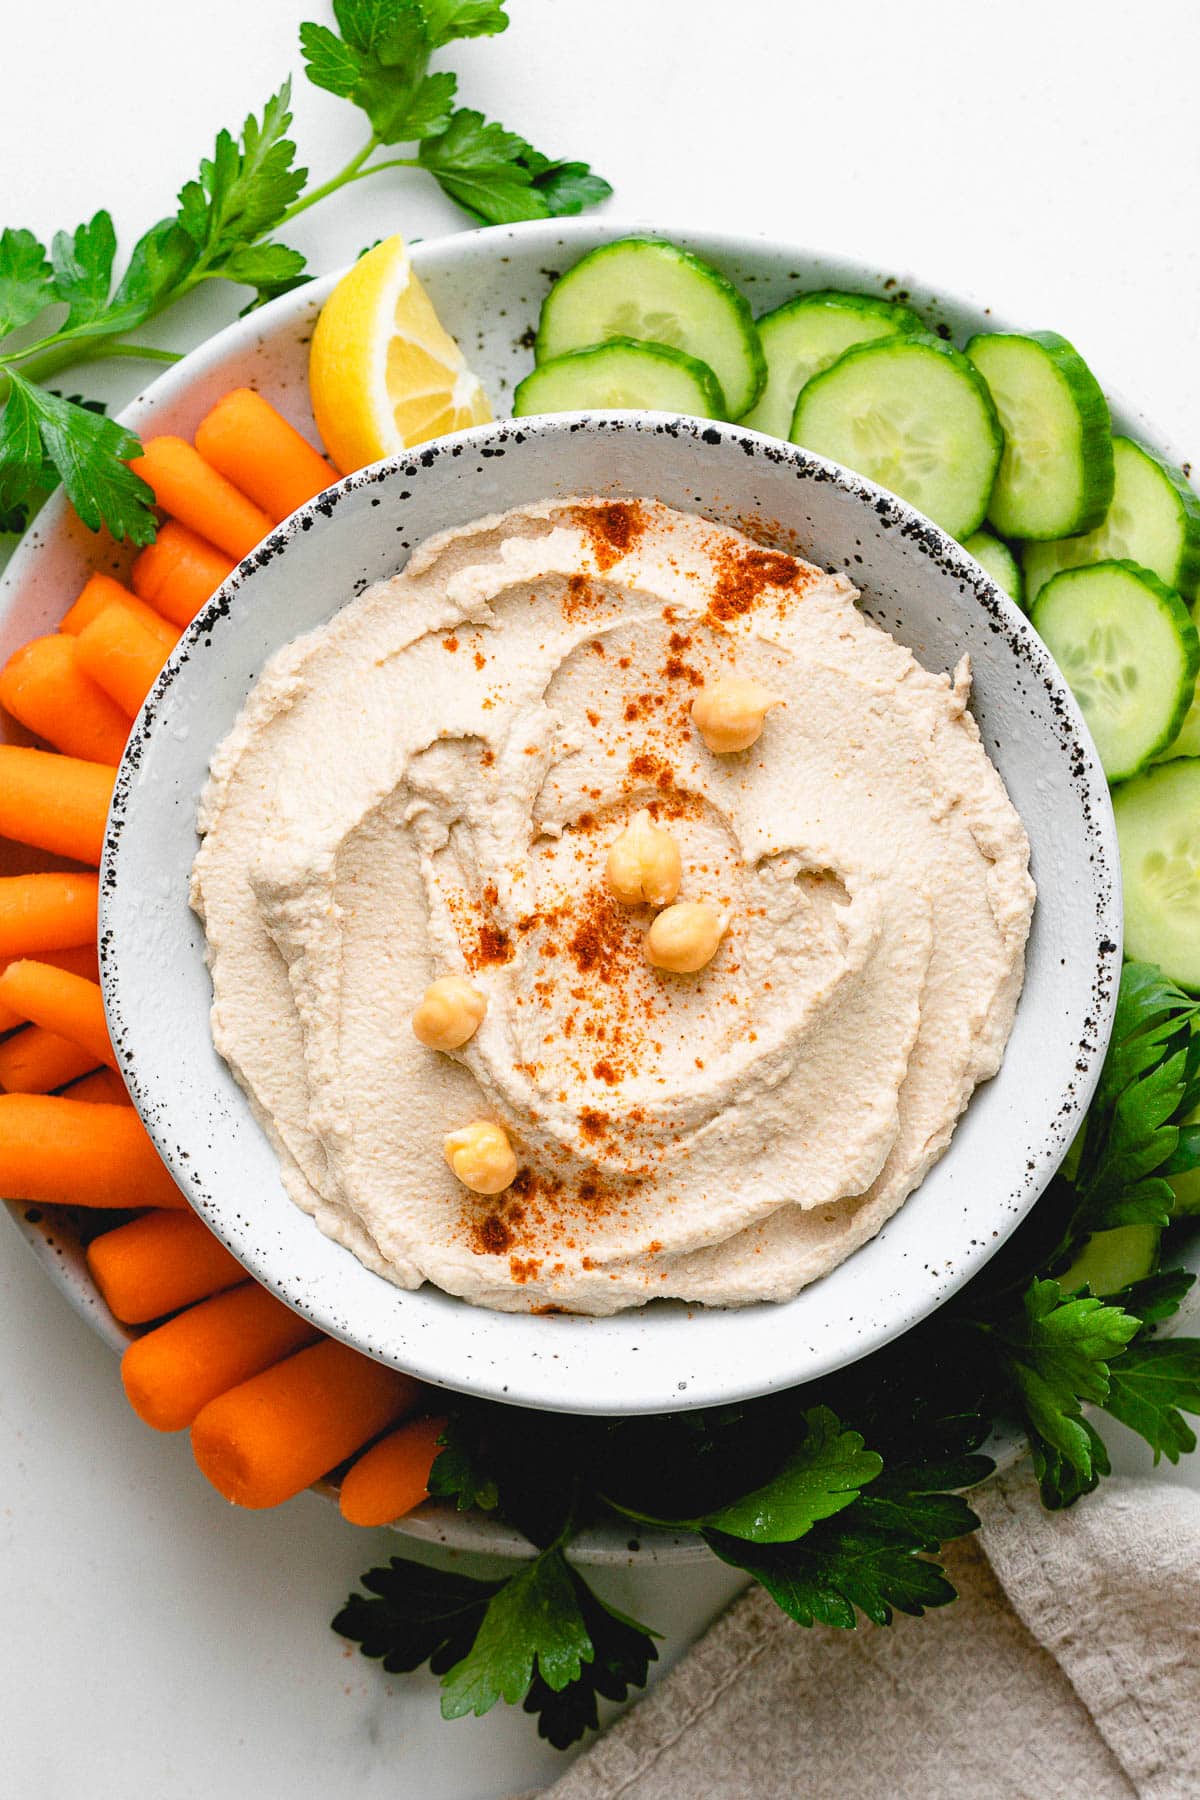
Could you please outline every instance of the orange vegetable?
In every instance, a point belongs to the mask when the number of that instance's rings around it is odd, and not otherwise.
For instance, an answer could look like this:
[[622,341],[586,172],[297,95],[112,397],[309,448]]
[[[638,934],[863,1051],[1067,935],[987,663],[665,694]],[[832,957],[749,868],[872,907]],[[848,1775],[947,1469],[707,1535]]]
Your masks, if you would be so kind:
[[58,1095],[0,1094],[0,1196],[37,1202],[111,1208],[163,1207],[180,1211],[187,1203],[160,1159],[135,1110],[127,1105],[95,1104]]
[[98,983],[43,962],[25,959],[12,962],[0,976],[0,1001],[42,1029],[81,1046],[90,1056],[89,1069],[101,1063],[117,1067],[105,1020],[102,992]]
[[143,1323],[166,1315],[243,1281],[246,1271],[194,1213],[177,1210],[152,1212],[93,1239],[86,1252],[87,1264],[111,1312],[125,1323]]
[[0,957],[8,958],[96,944],[98,880],[94,874],[78,872],[42,872],[0,878]]
[[112,607],[104,610],[83,629],[76,640],[80,664],[94,682],[100,686],[131,719],[138,712],[170,653],[146,627],[123,608]]
[[132,565],[131,578],[135,593],[179,628],[186,626],[234,568],[234,562],[220,550],[175,520],[168,520],[162,525],[154,542],[141,551]]
[[414,1380],[327,1338],[213,1400],[200,1411],[192,1427],[192,1446],[199,1469],[224,1498],[255,1510],[277,1505],[298,1493],[419,1405],[423,1390]]
[[318,1330],[255,1282],[246,1282],[194,1306],[134,1341],[122,1356],[121,1375],[128,1401],[141,1419],[156,1430],[171,1432],[190,1426],[204,1405],[319,1338]]
[[82,1102],[127,1105],[132,1104],[120,1076],[110,1069],[104,1068],[97,1070],[71,1085],[67,1090],[65,1097]]
[[[37,961],[83,976],[90,981],[99,981],[97,945],[93,943],[60,950],[38,950]],[[0,1004],[0,1032],[9,1031],[25,1023],[24,1018],[7,1006]],[[20,958],[0,959],[0,974],[14,961]]]
[[383,1526],[406,1514],[428,1497],[428,1478],[438,1450],[437,1440],[447,1423],[443,1416],[410,1420],[372,1445],[351,1467],[341,1482],[339,1501],[343,1516],[353,1525]]
[[75,640],[69,635],[58,633],[32,640],[14,653],[0,674],[0,703],[23,725],[68,755],[115,764],[120,760],[129,730],[129,720],[106,694],[95,685],[79,665]]
[[152,488],[160,508],[237,560],[247,555],[271,530],[272,519],[207,463],[194,447],[178,437],[168,435],[147,439],[143,444],[143,454],[129,464]]
[[77,637],[94,619],[113,606],[120,607],[135,617],[170,650],[178,640],[178,632],[157,612],[120,583],[110,577],[97,574],[90,577],[76,601],[60,622],[59,631]]
[[195,432],[195,447],[206,462],[242,490],[277,523],[339,478],[336,471],[262,396],[245,386],[228,392],[210,411]]
[[37,1026],[16,1032],[0,1043],[0,1086],[6,1093],[45,1095],[96,1068],[97,1058],[77,1042]]
[[27,747],[0,745],[0,835],[98,867],[104,838],[106,818],[117,771],[112,766]]

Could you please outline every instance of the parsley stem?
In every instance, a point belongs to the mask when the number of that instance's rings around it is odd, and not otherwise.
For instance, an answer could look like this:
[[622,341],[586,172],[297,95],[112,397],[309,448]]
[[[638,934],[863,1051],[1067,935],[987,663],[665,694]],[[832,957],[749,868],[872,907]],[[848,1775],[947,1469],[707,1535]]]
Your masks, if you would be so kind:
[[373,133],[364,147],[339,171],[325,182],[301,195],[278,219],[272,229],[277,230],[312,206],[349,183],[359,178],[360,174],[374,172],[369,170],[364,171],[363,166],[380,143]]

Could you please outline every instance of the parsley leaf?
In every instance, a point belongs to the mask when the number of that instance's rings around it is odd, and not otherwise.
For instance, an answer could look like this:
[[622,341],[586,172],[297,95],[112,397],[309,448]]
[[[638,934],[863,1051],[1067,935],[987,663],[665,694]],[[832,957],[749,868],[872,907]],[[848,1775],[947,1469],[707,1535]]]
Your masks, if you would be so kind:
[[95,411],[32,385],[14,370],[8,370],[9,393],[0,422],[0,467],[12,464],[35,481],[42,480],[46,462],[53,465],[81,521],[93,531],[105,523],[115,537],[125,537],[140,545],[153,541],[156,530],[152,489],[127,466],[127,460],[141,454],[137,436]]
[[525,1712],[537,1715],[539,1735],[561,1750],[599,1724],[597,1701],[599,1697],[623,1702],[633,1687],[645,1687],[650,1663],[658,1659],[652,1631],[603,1603],[573,1569],[569,1570],[583,1622],[593,1648],[593,1658],[583,1664],[578,1677],[557,1691],[536,1671],[523,1703]]
[[508,223],[581,210],[581,206],[606,197],[612,191],[608,183],[591,173],[587,164],[550,163],[522,138],[473,109],[463,108],[454,112],[444,132],[423,141],[418,154],[421,165],[434,175],[449,196],[484,223]]
[[454,1499],[459,1512],[476,1507],[488,1511],[496,1509],[499,1497],[497,1482],[484,1468],[473,1436],[465,1429],[461,1415],[451,1415],[438,1440],[440,1446],[430,1472],[428,1487],[431,1496]]
[[504,0],[418,0],[431,48],[438,48],[453,40],[502,33],[509,23],[504,7]]
[[1104,1403],[1109,1396],[1109,1361],[1121,1354],[1140,1328],[1140,1319],[1088,1295],[1064,1299],[1055,1280],[1034,1280],[1024,1296],[1022,1315],[1004,1322],[996,1331],[1000,1352],[1031,1428],[1046,1447],[1046,1479],[1041,1482],[1047,1504],[1062,1504],[1061,1495],[1070,1489],[1066,1471],[1085,1484],[1094,1474],[1097,1434],[1082,1418],[1081,1401]]
[[1145,1341],[1132,1344],[1111,1371],[1109,1391],[1104,1403],[1105,1410],[1139,1434],[1154,1450],[1156,1463],[1162,1454],[1175,1463],[1181,1454],[1195,1450],[1197,1438],[1182,1416],[1183,1411],[1200,1415],[1200,1339],[1175,1338],[1161,1341]]
[[88,223],[82,224],[73,233],[57,232],[51,250],[55,298],[68,304],[67,328],[89,323],[106,310],[110,293],[116,246],[116,236],[111,215],[105,210],[99,210]]
[[527,1692],[535,1669],[554,1693],[579,1678],[584,1663],[592,1660],[594,1652],[571,1577],[560,1550],[552,1546],[511,1577],[493,1597],[469,1652],[448,1673],[443,1682],[442,1714],[447,1718],[485,1714],[502,1698],[510,1704],[518,1704]]
[[426,78],[426,67],[432,46],[422,9],[415,0],[335,0],[334,11],[342,38],[326,27],[306,22],[301,28],[301,44],[309,77],[316,84],[351,100],[367,114],[375,141],[385,145],[410,141],[445,127],[457,81],[451,74]]
[[7,227],[0,235],[0,337],[33,320],[54,298],[52,286],[53,274],[45,249],[31,231]]
[[859,1609],[876,1625],[889,1625],[896,1611],[915,1616],[956,1599],[956,1591],[938,1564],[919,1555],[901,1539],[866,1525],[855,1525],[853,1509],[836,1522],[821,1526],[793,1544],[751,1545],[713,1531],[704,1537],[720,1559],[751,1574],[793,1620],[808,1627],[815,1623],[854,1630]]
[[358,1643],[362,1654],[381,1661],[387,1673],[406,1673],[428,1661],[435,1674],[445,1673],[471,1650],[491,1599],[504,1585],[437,1571],[393,1556],[389,1564],[363,1574],[362,1583],[375,1598],[353,1593],[333,1621],[332,1629]]
[[1180,1268],[1160,1271],[1106,1297],[1110,1305],[1121,1307],[1141,1320],[1144,1331],[1174,1315],[1196,1280],[1196,1276]]
[[303,188],[308,171],[294,167],[295,145],[286,135],[291,122],[289,81],[265,105],[261,121],[252,114],[246,118],[239,142],[225,129],[218,134],[212,158],[201,161],[199,177],[185,184],[179,195],[178,223],[195,244],[205,275],[226,274],[229,260],[252,245],[280,252],[292,261],[291,275],[304,265],[296,253],[279,246],[257,246],[257,240],[276,226]]

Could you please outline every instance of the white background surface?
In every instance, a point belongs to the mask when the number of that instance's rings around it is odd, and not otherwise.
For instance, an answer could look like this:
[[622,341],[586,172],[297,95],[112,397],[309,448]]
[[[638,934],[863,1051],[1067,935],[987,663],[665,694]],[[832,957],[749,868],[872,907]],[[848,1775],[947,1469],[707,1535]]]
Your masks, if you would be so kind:
[[[621,214],[767,232],[980,295],[1008,316],[1065,331],[1110,386],[1136,402],[1185,456],[1200,450],[1198,177],[1194,71],[1200,33],[1191,4],[1011,0],[1004,9],[933,0],[824,6],[792,0],[512,0],[508,35],[450,49],[463,97],[552,152],[589,158],[613,182]],[[355,1532],[310,1495],[271,1515],[234,1514],[197,1477],[184,1440],[155,1438],[125,1409],[112,1360],[3,1227],[0,1255],[0,1791],[6,1800],[112,1800],[142,1791],[160,1800],[324,1800],[328,1794],[488,1800],[548,1781],[563,1760],[537,1743],[530,1720],[500,1707],[484,1720],[442,1724],[429,1677],[386,1678],[327,1630],[359,1571],[396,1547],[386,1534]],[[221,124],[233,126],[290,70],[297,79],[295,129],[303,158],[322,180],[360,145],[357,113],[302,81],[295,27],[327,9],[286,0],[112,0],[102,6],[8,0],[0,139],[0,221],[51,233],[109,205],[125,244],[163,212]],[[428,237],[465,221],[420,174],[395,172],[342,194],[300,219],[288,236],[321,272],[394,229]],[[667,1654],[679,1651],[734,1590],[729,1570],[619,1573],[597,1583],[617,1604],[667,1632]],[[184,349],[233,316],[237,299],[216,285],[156,328],[157,340]],[[89,391],[119,400],[134,392],[135,370],[119,385],[90,378]],[[1148,1461],[1123,1443],[1120,1466],[1144,1470]]]

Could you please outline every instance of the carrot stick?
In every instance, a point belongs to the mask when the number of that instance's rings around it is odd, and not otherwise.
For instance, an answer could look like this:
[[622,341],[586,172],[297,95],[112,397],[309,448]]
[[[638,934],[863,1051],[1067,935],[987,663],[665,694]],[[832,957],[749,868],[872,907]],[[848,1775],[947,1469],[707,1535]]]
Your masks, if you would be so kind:
[[91,1103],[126,1105],[132,1104],[120,1076],[110,1069],[105,1068],[97,1070],[71,1085],[67,1090],[64,1097],[74,1100]]
[[[99,981],[98,954],[96,943],[71,948],[38,951],[37,956],[38,961],[84,977],[91,981]],[[0,1032],[9,1031],[26,1022],[22,1016],[7,1005],[0,1004]],[[19,958],[0,959],[0,975],[13,962]]]
[[94,874],[78,872],[42,872],[0,878],[0,957],[9,958],[85,945],[95,947],[97,924],[98,877]]
[[100,762],[119,763],[129,731],[129,719],[80,667],[74,638],[58,632],[29,642],[15,652],[0,673],[0,703],[22,724],[66,754]]
[[157,1319],[245,1280],[245,1270],[196,1215],[186,1211],[154,1211],[93,1239],[86,1252],[87,1264],[111,1312],[125,1323],[142,1323]]
[[227,393],[210,411],[195,432],[195,447],[205,461],[245,493],[277,523],[338,479],[337,473],[261,395],[244,386]]
[[5,1039],[0,1045],[0,1086],[6,1093],[45,1095],[96,1068],[97,1058],[77,1042],[33,1025]]
[[27,747],[0,745],[0,835],[95,866],[99,864],[116,770],[112,766]]
[[159,1157],[134,1109],[126,1105],[95,1104],[54,1095],[0,1094],[0,1196],[37,1202],[111,1208],[159,1207],[182,1211],[188,1204]]
[[221,551],[176,520],[167,520],[160,528],[155,541],[140,552],[132,565],[131,578],[135,593],[175,625],[183,629],[233,570],[235,563]]
[[417,1406],[423,1393],[416,1381],[327,1338],[206,1404],[192,1426],[192,1447],[198,1466],[213,1486],[230,1501],[255,1510],[277,1505],[304,1489]]
[[134,1341],[122,1356],[121,1375],[127,1398],[139,1417],[157,1431],[173,1432],[191,1425],[203,1406],[319,1338],[318,1330],[256,1283],[246,1282],[192,1307]]
[[178,640],[178,633],[171,624],[143,600],[112,578],[96,574],[89,579],[75,602],[60,622],[59,631],[76,637],[98,616],[112,606],[118,606],[137,617],[145,627],[162,641],[169,651]]
[[28,959],[12,962],[0,977],[0,1001],[40,1028],[81,1046],[91,1056],[90,1068],[100,1064],[117,1067],[105,1020],[102,992],[98,983],[46,963]]
[[114,606],[103,611],[83,629],[76,640],[80,665],[96,684],[131,718],[138,712],[170,653],[144,625],[125,610]]
[[163,510],[237,560],[247,555],[270,531],[273,521],[204,460],[192,446],[177,436],[166,435],[144,440],[142,455],[129,465],[154,489],[156,502]]
[[362,1526],[383,1526],[406,1514],[428,1497],[428,1482],[432,1464],[438,1452],[437,1440],[447,1423],[443,1416],[410,1420],[371,1446],[351,1467],[341,1482],[339,1501],[343,1516],[351,1523]]

